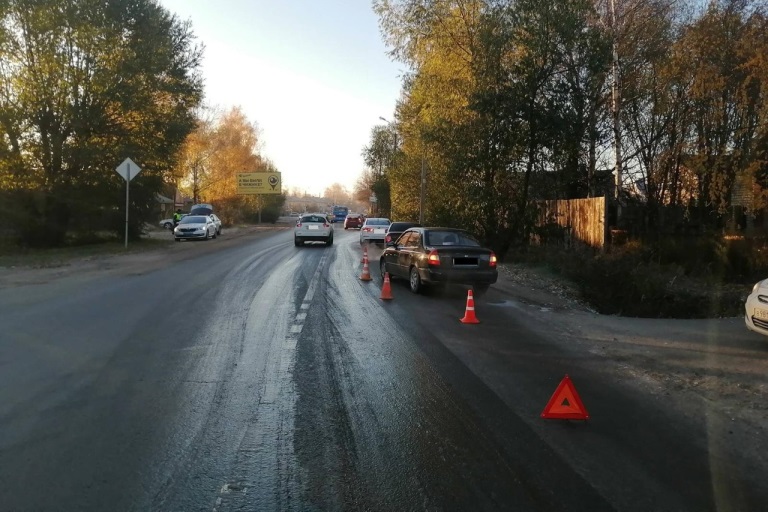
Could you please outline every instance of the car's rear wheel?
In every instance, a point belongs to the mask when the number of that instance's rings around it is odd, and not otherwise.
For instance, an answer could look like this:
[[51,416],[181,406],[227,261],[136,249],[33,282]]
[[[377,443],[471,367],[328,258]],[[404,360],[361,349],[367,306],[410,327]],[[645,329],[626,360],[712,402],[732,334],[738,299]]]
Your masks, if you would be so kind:
[[299,240],[299,239],[295,237],[294,242],[296,247],[301,247],[303,244],[303,242]]
[[176,243],[177,242],[179,242],[182,240],[179,238],[175,238]]
[[414,265],[410,271],[409,281],[410,289],[413,293],[417,294],[421,292],[423,288],[423,284],[420,277],[418,270]]
[[[385,261],[382,256],[380,260],[380,274],[383,282],[385,275],[385,273],[387,273],[386,265]],[[392,277],[390,274],[390,279],[392,279]]]
[[331,236],[327,239],[326,244],[327,246],[331,246],[333,243],[333,236]]

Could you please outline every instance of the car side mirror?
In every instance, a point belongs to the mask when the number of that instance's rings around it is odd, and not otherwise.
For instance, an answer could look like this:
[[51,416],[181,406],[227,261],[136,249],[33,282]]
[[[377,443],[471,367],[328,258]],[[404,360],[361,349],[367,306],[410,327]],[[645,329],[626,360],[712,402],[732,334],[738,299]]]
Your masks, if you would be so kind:
[[397,247],[397,245],[395,241],[391,241],[386,243],[386,247]]

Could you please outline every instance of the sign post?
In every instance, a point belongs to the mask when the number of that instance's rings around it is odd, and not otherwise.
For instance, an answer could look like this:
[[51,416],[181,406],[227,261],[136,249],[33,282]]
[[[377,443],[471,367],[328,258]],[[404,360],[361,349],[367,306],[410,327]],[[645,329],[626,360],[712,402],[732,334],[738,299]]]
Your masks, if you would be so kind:
[[136,165],[130,158],[127,158],[114,170],[124,178],[126,182],[126,193],[125,216],[125,247],[127,250],[128,244],[129,211],[129,186],[132,179],[141,172],[141,168]]

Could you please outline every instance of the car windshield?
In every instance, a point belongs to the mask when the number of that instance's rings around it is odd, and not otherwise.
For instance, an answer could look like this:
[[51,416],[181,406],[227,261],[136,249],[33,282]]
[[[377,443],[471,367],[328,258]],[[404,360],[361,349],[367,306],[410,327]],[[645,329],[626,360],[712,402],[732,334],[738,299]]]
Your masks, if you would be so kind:
[[323,217],[324,216],[313,215],[309,215],[301,218],[301,222],[304,223],[323,223],[323,224],[327,223],[327,218]]
[[388,219],[380,218],[374,218],[366,220],[366,225],[383,226],[388,226],[390,225],[390,221]]
[[457,231],[435,231],[431,230],[426,232],[426,245],[433,247],[442,246],[451,246],[480,247],[480,244],[476,240],[466,233]]
[[197,224],[206,223],[207,221],[207,217],[203,216],[195,216],[191,215],[185,217],[181,219],[180,224]]

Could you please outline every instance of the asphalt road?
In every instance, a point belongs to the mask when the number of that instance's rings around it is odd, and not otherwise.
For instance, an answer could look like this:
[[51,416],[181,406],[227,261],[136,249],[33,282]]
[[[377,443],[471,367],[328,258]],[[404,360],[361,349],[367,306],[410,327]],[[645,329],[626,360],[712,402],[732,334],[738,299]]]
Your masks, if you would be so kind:
[[[77,510],[229,511],[234,510],[537,510],[549,511],[652,510],[765,510],[765,475],[751,473],[747,462],[722,458],[706,417],[687,417],[618,383],[595,356],[550,343],[515,320],[515,311],[492,291],[478,306],[481,325],[461,325],[465,294],[460,288],[441,295],[412,296],[403,283],[393,283],[394,302],[379,301],[380,279],[361,283],[358,233],[337,229],[335,245],[294,247],[291,233],[286,231],[193,258],[150,273],[0,289],[0,511]],[[585,423],[540,420],[539,413],[564,373],[570,373],[593,418]]]

